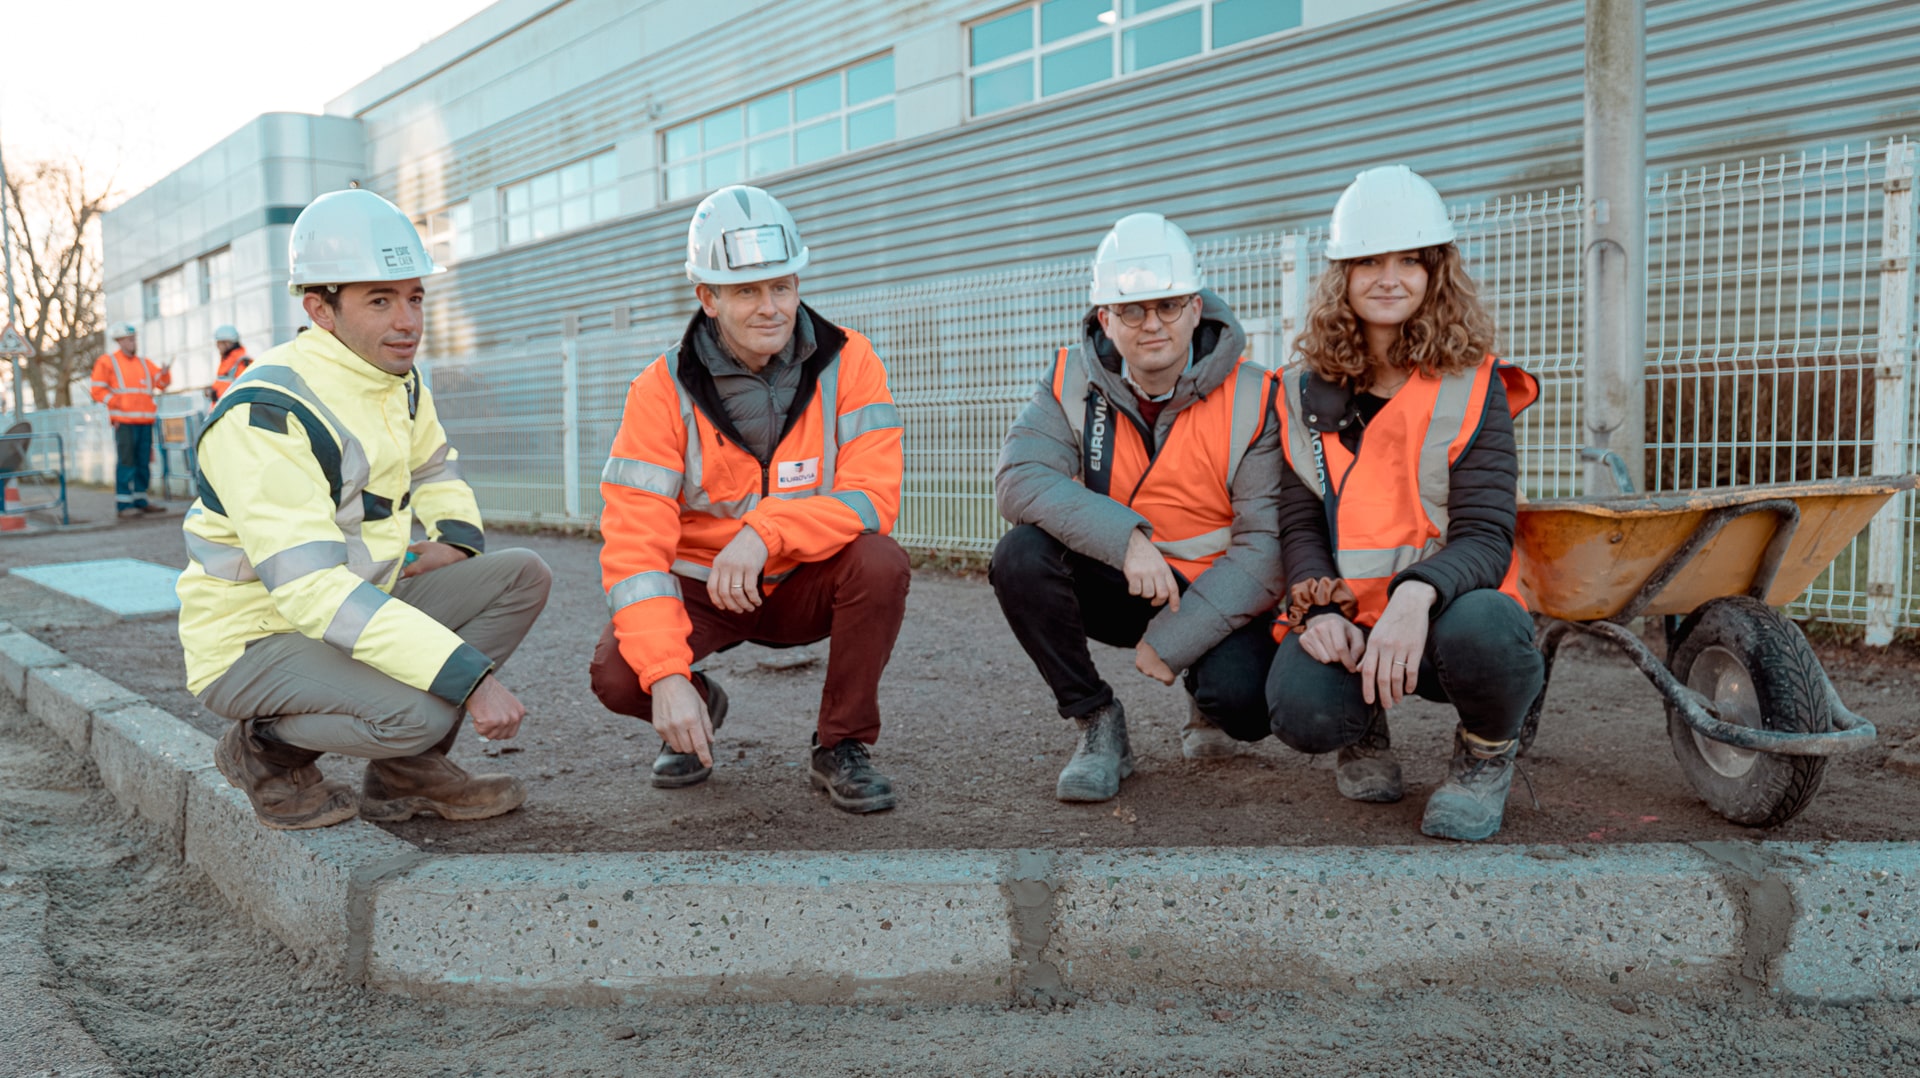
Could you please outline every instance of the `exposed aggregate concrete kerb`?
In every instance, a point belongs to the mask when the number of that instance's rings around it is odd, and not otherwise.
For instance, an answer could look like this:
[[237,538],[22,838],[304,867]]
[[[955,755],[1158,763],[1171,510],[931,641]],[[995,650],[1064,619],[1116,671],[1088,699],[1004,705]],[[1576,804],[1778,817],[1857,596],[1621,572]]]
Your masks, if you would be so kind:
[[[439,998],[577,999],[1014,1002],[1050,1008],[1093,993],[1115,999],[1164,988],[1211,990],[1535,983],[1662,992],[1712,986],[1819,1002],[1920,999],[1920,848],[1911,843],[1770,844],[1743,842],[1546,847],[1437,845],[1376,849],[942,850],[847,853],[431,856],[361,822],[309,833],[258,829],[245,800],[196,758],[194,730],[36,640],[0,623],[0,687],[81,752],[113,759],[111,790],[131,809],[184,837],[176,854],[202,869],[227,897],[295,949],[373,988]],[[113,738],[90,736],[111,715]]]

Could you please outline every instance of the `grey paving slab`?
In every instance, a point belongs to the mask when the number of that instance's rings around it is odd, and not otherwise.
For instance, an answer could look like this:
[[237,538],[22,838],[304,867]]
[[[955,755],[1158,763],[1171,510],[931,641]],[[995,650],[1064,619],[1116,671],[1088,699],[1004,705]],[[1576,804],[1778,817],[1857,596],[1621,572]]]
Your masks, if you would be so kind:
[[0,686],[17,699],[24,700],[26,696],[26,683],[28,672],[35,669],[67,665],[67,658],[60,652],[25,633],[16,631],[0,634]]
[[1920,866],[1907,844],[1849,844],[1822,848],[1792,847],[1783,848],[1784,874],[1793,899],[1792,922],[1783,952],[1774,960],[1773,981],[1786,995],[1830,1003],[1849,1003],[1875,999],[1908,1000],[1920,998]]
[[122,617],[142,617],[178,613],[180,605],[174,590],[180,570],[132,558],[112,558],[14,568],[11,575],[91,603]]
[[108,1078],[122,1074],[79,1021],[71,1005],[52,988],[60,980],[43,943],[47,898],[37,880],[0,873],[0,1072],[10,1076],[58,1076],[62,1078]]
[[143,702],[144,698],[84,666],[40,667],[29,671],[24,699],[27,711],[63,737],[77,751],[87,753],[94,716]]
[[1733,977],[1741,965],[1742,913],[1709,859],[1687,846],[1642,846],[1538,851],[1521,848],[1436,847],[1325,850],[1239,849],[1098,852],[1061,858],[1052,933],[1044,956],[1075,991],[1143,986],[1296,987],[1548,981],[1637,990]]
[[434,861],[379,884],[374,893],[367,972],[373,984],[420,994],[506,993],[551,1000],[637,996],[665,1000],[793,1000],[805,1002],[926,999],[973,1002],[1008,999],[1012,989],[1012,932],[1002,885],[1007,855],[969,851],[889,851],[884,858],[842,854],[664,854],[565,856],[471,855]]
[[184,823],[184,860],[202,870],[227,899],[296,951],[335,968],[349,969],[361,962],[365,933],[355,928],[352,909],[362,881],[422,858],[417,848],[357,819],[324,829],[279,832],[259,825],[245,796],[211,768],[188,774]]
[[104,785],[121,802],[158,827],[166,837],[175,858],[183,856],[185,803],[189,776],[196,771],[211,769],[214,740],[164,711],[144,703],[94,716],[89,748]]

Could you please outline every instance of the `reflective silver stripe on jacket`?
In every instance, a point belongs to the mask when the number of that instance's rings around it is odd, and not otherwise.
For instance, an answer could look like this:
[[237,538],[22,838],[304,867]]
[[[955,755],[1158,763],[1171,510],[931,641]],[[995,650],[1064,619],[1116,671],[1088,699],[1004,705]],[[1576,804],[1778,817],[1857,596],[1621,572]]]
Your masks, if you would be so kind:
[[647,599],[666,597],[681,599],[680,583],[671,572],[649,571],[632,575],[618,582],[606,592],[610,614]]
[[1084,484],[1085,478],[1080,472],[1085,436],[1085,400],[1090,378],[1083,362],[1078,362],[1078,350],[1063,348],[1056,355],[1056,364],[1064,364],[1059,401],[1074,437],[1075,478]]
[[682,473],[650,462],[626,458],[610,457],[602,472],[602,482],[650,492],[670,500],[676,500],[681,492],[683,481]]
[[1429,520],[1444,538],[1449,523],[1447,496],[1450,486],[1449,446],[1462,430],[1471,404],[1478,368],[1443,377],[1435,400],[1425,439],[1420,450],[1418,479],[1422,506]]
[[335,508],[334,519],[347,545],[346,566],[357,576],[370,581],[383,580],[390,572],[394,561],[375,562],[361,534],[365,511],[362,496],[370,480],[370,464],[365,449],[353,433],[295,371],[285,366],[255,365],[248,372],[248,379],[279,386],[317,413],[331,427],[341,454],[341,498]]
[[384,604],[392,597],[371,583],[362,582],[355,587],[341,604],[323,634],[322,639],[330,645],[346,653],[351,653],[370,622]]
[[1309,376],[1307,368],[1302,364],[1283,375],[1280,391],[1280,406],[1285,409],[1288,461],[1296,474],[1315,495],[1324,499],[1325,493],[1320,482],[1313,441],[1316,435],[1307,423],[1301,408],[1301,394]]
[[837,376],[841,358],[837,356],[820,371],[817,386],[822,427],[822,454],[819,486],[809,493],[827,492],[834,488],[839,445],[837,397]]
[[271,591],[311,574],[344,564],[347,560],[347,545],[343,542],[320,540],[300,544],[279,552],[264,560],[255,570],[262,583]]
[[443,441],[422,465],[412,471],[410,478],[410,491],[431,483],[462,479],[457,461],[449,460],[451,447]]
[[1222,527],[1200,535],[1181,540],[1165,541],[1154,540],[1151,544],[1164,555],[1186,561],[1198,561],[1206,557],[1222,554],[1229,548],[1232,532],[1231,527]]
[[1336,560],[1342,576],[1350,580],[1360,580],[1391,577],[1435,553],[1445,545],[1441,539],[1435,538],[1423,547],[1408,546],[1380,549],[1344,549],[1336,552]]
[[1243,358],[1237,364],[1234,375],[1235,383],[1234,406],[1230,424],[1230,445],[1226,479],[1227,488],[1230,492],[1239,467],[1260,428],[1265,404],[1264,395],[1265,371]]
[[863,491],[854,490],[829,492],[826,496],[839,501],[855,511],[862,523],[864,533],[877,533],[880,528],[880,521],[877,510],[869,496]]
[[[188,554],[211,577],[237,583],[250,582],[259,579],[243,549],[236,546],[220,543],[190,531],[184,531],[183,536]],[[196,508],[189,512],[188,519],[202,511]]]
[[846,444],[863,435],[876,431],[902,428],[902,423],[896,405],[888,402],[878,402],[839,415],[837,423],[837,439],[839,443]]

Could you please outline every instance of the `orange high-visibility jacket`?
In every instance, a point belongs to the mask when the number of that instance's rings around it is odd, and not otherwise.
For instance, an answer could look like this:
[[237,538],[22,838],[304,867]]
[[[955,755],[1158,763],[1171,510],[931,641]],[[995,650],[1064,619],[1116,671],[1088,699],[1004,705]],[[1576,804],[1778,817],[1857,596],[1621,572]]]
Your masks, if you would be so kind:
[[216,375],[211,385],[211,398],[216,401],[225,393],[233,381],[239,377],[252,363],[252,358],[247,353],[244,346],[238,346],[221,359]]
[[[1288,463],[1307,486],[1328,502],[1335,562],[1358,602],[1354,624],[1372,626],[1387,606],[1389,583],[1399,572],[1432,555],[1445,545],[1450,469],[1471,444],[1480,427],[1493,376],[1502,378],[1511,415],[1517,416],[1538,397],[1538,382],[1532,375],[1489,354],[1476,368],[1440,379],[1416,373],[1366,425],[1358,454],[1347,451],[1337,432],[1321,431],[1317,440],[1302,409],[1309,371],[1303,363],[1286,370],[1281,377],[1279,418]],[[1518,589],[1517,559],[1511,560],[1499,589],[1526,609]]]
[[1269,377],[1267,372],[1241,356],[1219,389],[1178,412],[1157,454],[1149,455],[1144,435],[1098,392],[1088,396],[1088,371],[1068,347],[1058,351],[1051,377],[1052,390],[1083,449],[1081,482],[1132,508],[1152,524],[1152,544],[1187,581],[1193,581],[1230,547],[1234,517],[1231,486],[1242,459],[1263,430]]
[[769,591],[801,564],[826,560],[863,533],[890,533],[899,511],[903,482],[902,431],[883,368],[867,337],[832,325],[803,306],[798,317],[811,318],[817,350],[804,362],[802,380],[777,448],[764,463],[744,448],[690,339],[705,316],[697,314],[681,344],[646,367],[630,384],[621,423],[602,477],[603,581],[621,654],[646,690],[662,677],[691,673],[690,622],[681,601],[682,579],[705,582],[714,559],[742,527],[752,527],[770,551],[760,584]]
[[94,401],[106,403],[112,424],[152,425],[157,412],[156,393],[170,386],[171,373],[143,357],[131,356],[117,350],[97,358],[92,371],[91,397]]

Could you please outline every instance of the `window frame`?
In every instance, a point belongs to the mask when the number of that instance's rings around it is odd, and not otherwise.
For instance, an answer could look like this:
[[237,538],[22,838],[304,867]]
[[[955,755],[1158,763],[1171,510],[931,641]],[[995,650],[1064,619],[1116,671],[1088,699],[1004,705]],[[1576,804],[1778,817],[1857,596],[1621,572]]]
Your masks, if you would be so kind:
[[[422,242],[436,266],[449,266],[471,256],[473,252],[472,198],[463,198],[422,214],[413,221]],[[444,229],[436,228],[436,222],[443,219],[447,222]],[[440,248],[444,243],[447,253],[443,259]]]
[[[203,306],[218,301],[233,298],[234,292],[231,245],[205,253],[197,259],[199,274],[199,303]],[[225,291],[215,295],[212,286],[217,274],[211,271],[216,262],[223,272],[217,275],[219,280],[224,282]]]
[[[561,235],[583,230],[620,216],[618,148],[609,146],[497,187],[496,204],[501,249],[517,247],[545,241]],[[583,165],[587,168],[587,187],[570,191],[565,187],[567,171]],[[569,223],[565,214],[569,202],[584,199],[586,218]],[[524,208],[514,209],[514,196],[521,191],[527,192]],[[604,161],[607,167],[604,181],[593,179],[598,164]],[[516,238],[513,227],[524,219],[527,233]],[[541,215],[551,210],[551,227],[540,228]],[[604,196],[608,208],[604,214],[598,210]],[[540,196],[543,186],[551,192],[551,197]],[[450,211],[458,202],[444,208]]]
[[[695,200],[728,183],[752,183],[891,143],[897,139],[896,89],[897,81],[893,49],[886,49],[658,128],[658,188],[662,204]],[[815,89],[828,79],[837,80],[838,103],[800,117],[800,94]],[[885,62],[887,76],[880,92],[853,102],[855,74]],[[838,141],[835,148],[804,157],[803,135],[824,130],[831,124]],[[885,134],[852,146],[857,122],[886,112]],[[776,140],[782,140],[780,163],[755,170],[755,147],[771,148]],[[729,155],[737,167],[731,174],[709,172],[710,161],[724,168]],[[778,101],[786,114],[784,122],[769,124],[771,108]],[[708,145],[709,128],[731,136],[726,141]],[[756,122],[755,109],[760,106],[763,114]]]
[[[1096,26],[1043,41],[1045,30],[1042,9],[1047,0],[1025,0],[963,23],[961,40],[963,52],[962,82],[967,120],[986,119],[1045,101],[1056,100],[1113,82],[1149,74],[1302,30],[1305,26],[1305,0],[1296,0],[1301,9],[1294,25],[1220,46],[1214,45],[1216,5],[1232,0],[1167,0],[1156,7],[1132,16],[1124,16],[1125,0],[1110,0],[1106,16],[1096,16]],[[1128,34],[1194,12],[1200,13],[1199,46],[1195,52],[1128,70],[1126,48]],[[1107,76],[1049,92],[1045,88],[1045,60],[1104,40],[1109,44]],[[1028,46],[976,65],[973,58],[975,30],[1023,11],[1029,16]],[[1027,72],[1026,96],[1021,100],[982,111],[977,108],[978,81],[1025,67]]]

